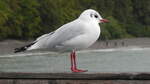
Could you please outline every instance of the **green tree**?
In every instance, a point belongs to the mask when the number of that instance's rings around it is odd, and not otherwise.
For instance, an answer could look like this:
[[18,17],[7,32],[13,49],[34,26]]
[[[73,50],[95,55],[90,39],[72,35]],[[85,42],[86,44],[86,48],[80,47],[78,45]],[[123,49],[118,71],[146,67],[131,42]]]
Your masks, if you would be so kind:
[[[24,37],[23,39],[31,38],[36,37],[39,35],[39,31],[37,31],[41,28],[39,24],[41,20],[40,21],[39,11],[36,9],[38,8],[40,4],[37,1],[33,0],[32,1],[28,0],[22,0],[18,1],[15,1],[12,3],[16,5],[10,5],[12,8],[13,12],[9,18],[9,22],[6,24],[11,28],[12,34],[9,36],[15,38],[19,38]],[[10,2],[13,2],[10,0],[10,1],[9,3],[9,4],[13,4],[11,3]],[[17,5],[17,8],[14,8],[14,6],[16,7]]]
[[60,27],[60,26],[77,18],[83,10],[91,8],[96,10],[101,14],[103,18],[106,18],[110,20],[110,23],[106,24],[101,24],[101,31],[102,29],[101,39],[114,39],[118,38],[139,37],[150,37],[150,33],[149,35],[150,29],[150,0],[68,0],[17,0],[0,0],[0,39],[5,39],[9,38],[18,39],[32,39],[37,37],[45,33],[47,33],[55,30]]
[[118,38],[116,39],[121,38],[127,37],[130,35],[127,34],[125,29],[123,25],[118,22],[117,20],[112,17],[108,17],[108,18],[111,22],[106,25],[105,26],[105,27],[108,31],[110,34],[111,38]]
[[12,11],[10,9],[8,6],[8,5],[4,0],[0,0],[0,39],[6,38],[11,32],[10,30],[7,26],[7,25],[4,24],[8,21],[9,16],[10,16]]

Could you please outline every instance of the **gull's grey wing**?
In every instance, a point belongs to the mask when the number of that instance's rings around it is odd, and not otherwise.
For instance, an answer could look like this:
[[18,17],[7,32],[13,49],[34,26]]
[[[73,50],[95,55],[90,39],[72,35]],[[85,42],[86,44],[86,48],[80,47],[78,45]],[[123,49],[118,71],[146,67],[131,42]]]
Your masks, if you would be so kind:
[[47,37],[49,37],[55,32],[50,32],[50,33],[42,35],[43,36],[38,37],[35,41],[36,42],[43,39]]
[[80,35],[84,33],[83,29],[84,25],[79,23],[80,22],[73,22],[69,23],[61,27],[57,30],[55,32],[52,36],[53,37],[46,42],[54,42],[56,46],[56,44],[59,45],[57,44],[62,44],[64,42],[74,38],[75,37]]
[[83,30],[85,25],[82,23],[81,25],[80,21],[75,20],[75,21],[68,23],[62,26],[54,32],[47,34],[40,36],[42,37],[37,38],[36,43],[29,48],[28,50],[40,48],[48,48],[52,49],[50,48],[55,48],[56,46],[61,45],[65,42],[78,36],[84,33],[84,32]]
[[75,21],[77,20],[74,21],[64,25],[55,31],[55,33],[51,36],[52,37],[48,39],[46,44],[48,45],[46,46],[53,47],[54,47],[58,45],[61,45],[65,42],[78,36],[83,34],[84,32],[84,28],[85,26],[82,22],[82,25],[80,21]]

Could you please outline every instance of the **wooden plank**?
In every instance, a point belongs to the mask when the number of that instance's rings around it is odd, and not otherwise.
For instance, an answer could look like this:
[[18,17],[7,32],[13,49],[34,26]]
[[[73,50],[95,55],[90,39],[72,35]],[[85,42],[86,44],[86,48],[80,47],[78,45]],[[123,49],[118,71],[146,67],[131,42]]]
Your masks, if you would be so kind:
[[10,80],[1,79],[0,82],[0,84],[14,84],[14,81],[12,79]]
[[0,73],[0,78],[3,79],[45,79],[60,80],[79,80],[77,79],[82,80],[150,80],[150,73]]
[[59,80],[57,81],[55,82],[57,83],[48,83],[51,84],[150,84],[150,80]]
[[28,80],[18,79],[12,80],[15,82],[12,82],[8,80],[1,80],[0,78],[1,83],[0,81],[0,84],[150,84],[150,80],[37,80],[39,79],[35,80]]
[[24,80],[22,79],[20,80],[15,80],[17,81],[13,84],[51,84],[47,81],[49,80],[30,80],[32,79],[28,80]]

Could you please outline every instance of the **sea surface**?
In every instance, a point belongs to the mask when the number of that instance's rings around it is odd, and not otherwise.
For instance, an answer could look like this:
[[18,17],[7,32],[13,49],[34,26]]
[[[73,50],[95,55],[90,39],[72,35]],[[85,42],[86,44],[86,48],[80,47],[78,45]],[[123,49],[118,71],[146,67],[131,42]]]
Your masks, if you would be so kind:
[[[102,49],[88,50],[78,51],[77,56],[78,66],[81,70],[82,69],[88,70],[89,73],[100,73],[125,72],[150,72],[150,48],[145,48],[133,46],[129,47],[117,48],[104,49]],[[70,69],[70,58],[69,53],[57,53],[45,51],[39,51],[37,52],[18,53],[16,54],[6,54],[0,55],[0,72],[24,72],[43,73],[56,73],[71,72]]]

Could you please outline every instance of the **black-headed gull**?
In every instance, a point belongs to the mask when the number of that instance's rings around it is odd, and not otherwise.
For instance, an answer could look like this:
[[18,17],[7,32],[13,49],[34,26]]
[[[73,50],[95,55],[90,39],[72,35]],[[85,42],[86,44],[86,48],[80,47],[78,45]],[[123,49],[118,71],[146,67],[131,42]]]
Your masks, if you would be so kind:
[[27,45],[20,48],[16,48],[15,51],[15,53],[27,50],[40,49],[44,49],[46,48],[52,51],[69,51],[72,53],[70,54],[71,60],[71,71],[74,72],[84,72],[88,70],[83,70],[77,69],[76,62],[76,50],[80,50],[86,48],[87,48],[91,45],[99,38],[100,34],[100,28],[99,23],[109,22],[108,21],[108,20],[102,18],[99,13],[92,9],[88,9],[81,13],[81,14],[78,18],[73,21],[66,24],[65,24],[53,32],[49,33],[50,34],[45,34],[36,39],[35,41],[30,44]]

